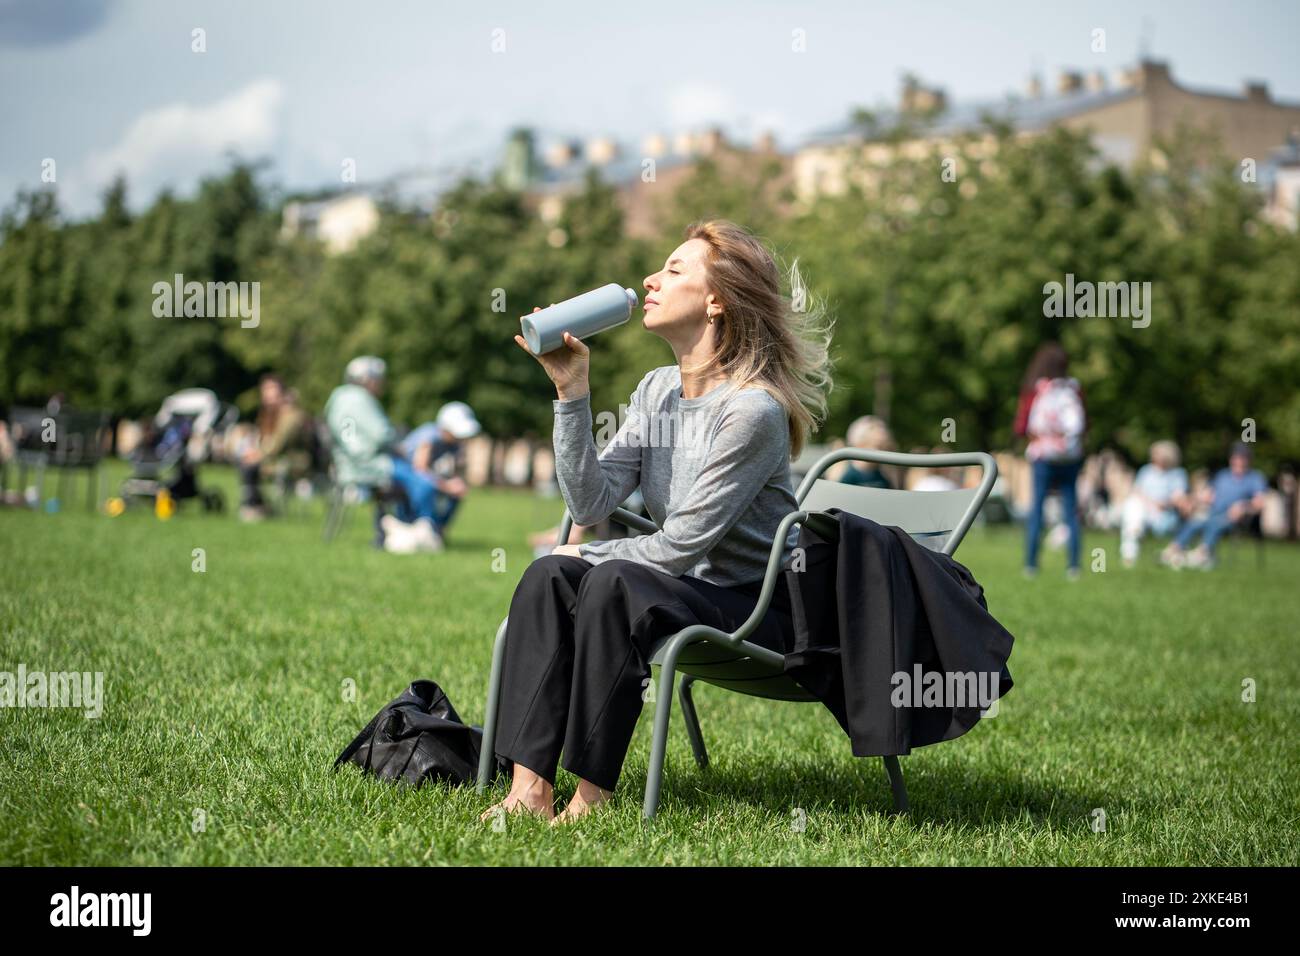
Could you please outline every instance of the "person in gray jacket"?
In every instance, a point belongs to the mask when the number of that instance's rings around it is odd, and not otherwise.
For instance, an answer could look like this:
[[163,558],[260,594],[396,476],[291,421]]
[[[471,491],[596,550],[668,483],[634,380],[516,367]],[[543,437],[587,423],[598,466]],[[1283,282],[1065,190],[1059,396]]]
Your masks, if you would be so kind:
[[[677,363],[648,371],[634,392],[621,427],[602,451],[593,442],[588,346],[566,332],[563,347],[537,357],[556,389],[554,439],[558,484],[574,521],[587,526],[603,520],[637,488],[659,531],[649,535],[560,546],[528,567],[514,592],[506,635],[495,751],[514,763],[509,796],[482,815],[527,810],[557,821],[577,818],[611,798],[645,696],[652,644],[690,624],[703,623],[731,631],[753,611],[778,525],[796,506],[789,463],[825,414],[830,330],[822,310],[797,308],[781,292],[781,275],[770,253],[752,234],[728,221],[694,223],[660,270],[645,278],[644,326],[672,346]],[[787,592],[781,588],[751,641],[784,650],[792,633]],[[559,818],[554,815],[553,790],[561,752],[565,768],[578,777],[577,791]],[[799,533],[794,527],[784,545],[787,556]],[[790,286],[801,286],[795,266]]]

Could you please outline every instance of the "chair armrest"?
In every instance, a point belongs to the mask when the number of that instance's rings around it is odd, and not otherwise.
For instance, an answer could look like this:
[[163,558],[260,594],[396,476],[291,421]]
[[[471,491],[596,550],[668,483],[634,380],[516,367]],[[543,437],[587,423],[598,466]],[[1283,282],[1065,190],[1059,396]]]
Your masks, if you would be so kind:
[[610,517],[627,527],[640,531],[645,534],[654,534],[660,530],[659,526],[652,520],[629,510],[619,507]]
[[755,629],[761,621],[769,608],[781,569],[785,541],[792,526],[806,521],[811,513],[804,511],[794,511],[783,518],[775,534],[758,599],[749,617],[733,632],[727,636],[729,643],[736,645],[747,638]]
[[[628,527],[648,534],[652,534],[660,530],[654,521],[618,506],[609,517]],[[557,546],[566,544],[573,525],[573,518],[566,507],[561,521],[557,541]]]
[[[746,638],[758,625],[769,608],[780,570],[784,549],[784,543],[791,526],[808,518],[808,512],[796,511],[790,513],[782,520],[774,537],[759,597],[751,614],[734,632],[728,634],[711,626],[702,624],[692,625],[674,635],[673,641],[681,643],[703,638],[739,650],[773,665],[780,665],[784,655],[764,647],[754,645],[743,647]],[[619,507],[611,516],[630,527],[650,533],[659,530],[653,521]],[[559,542],[566,543],[572,527],[572,518],[566,508],[560,525]]]
[[[776,586],[784,552],[784,543],[791,527],[796,523],[805,521],[810,513],[803,511],[795,511],[787,515],[779,525],[772,544],[760,594],[751,615],[734,632],[727,634],[710,627],[700,627],[714,636],[720,641],[737,648],[751,632],[756,628],[768,609]],[[628,526],[649,533],[659,530],[653,521],[619,507],[611,516]],[[566,508],[561,522],[558,543],[566,543],[573,524],[571,515]]]
[[703,640],[711,643],[725,646],[774,667],[782,667],[784,660],[784,653],[759,645],[747,643],[745,639],[752,633],[768,610],[781,567],[785,540],[792,526],[808,517],[808,512],[796,511],[787,515],[780,524],[774,538],[759,597],[749,617],[733,632],[729,634],[710,625],[693,623],[671,637],[668,644],[668,660],[675,660],[677,652],[685,645]]

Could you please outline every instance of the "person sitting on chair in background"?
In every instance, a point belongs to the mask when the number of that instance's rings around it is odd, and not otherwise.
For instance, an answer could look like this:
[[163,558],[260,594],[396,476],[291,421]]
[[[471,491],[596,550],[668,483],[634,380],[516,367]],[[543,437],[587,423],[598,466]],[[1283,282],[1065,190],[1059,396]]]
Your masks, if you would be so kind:
[[1150,461],[1137,472],[1132,490],[1124,502],[1121,523],[1121,558],[1125,567],[1132,568],[1138,559],[1140,538],[1147,532],[1163,536],[1172,534],[1191,509],[1192,502],[1188,495],[1188,475],[1179,465],[1180,451],[1175,441],[1163,440],[1153,443],[1150,449]]
[[[572,820],[611,798],[644,701],[654,644],[684,628],[701,623],[729,632],[740,626],[755,609],[771,551],[787,559],[799,536],[796,526],[782,542],[774,542],[779,524],[798,505],[791,482],[791,459],[825,414],[829,336],[820,309],[796,310],[781,292],[781,275],[771,255],[756,237],[731,222],[694,223],[660,270],[645,278],[644,327],[669,343],[678,362],[649,371],[632,394],[624,424],[601,452],[594,444],[587,345],[566,331],[561,347],[537,357],[554,386],[554,442],[558,484],[573,519],[589,526],[607,517],[639,486],[656,533],[563,546],[531,563],[516,586],[506,625],[494,751],[513,762],[510,793],[483,814],[484,821],[501,812],[528,811],[553,819],[553,791],[559,762],[579,779],[576,792],[558,820]],[[788,590],[779,586],[749,641],[783,653],[795,640]]]
[[283,380],[272,372],[261,377],[259,385],[260,405],[256,421],[256,439],[242,452],[239,469],[241,482],[241,519],[247,521],[262,520],[266,515],[265,502],[260,490],[260,482],[272,478],[303,475],[310,469],[310,453],[307,447],[307,418]]
[[353,485],[376,491],[393,484],[404,492],[412,520],[408,523],[386,513],[381,520],[385,550],[394,553],[441,550],[442,542],[434,527],[434,484],[414,468],[396,445],[396,434],[379,401],[386,385],[386,365],[382,359],[372,356],[361,356],[349,361],[345,371],[345,383],[334,390],[326,403],[325,418],[334,446],[335,479],[341,485]]
[[[866,415],[853,420],[846,434],[846,443],[850,447],[866,450],[891,451],[896,447],[889,428],[883,420],[873,415]],[[848,461],[844,463],[844,469],[837,480],[846,484],[886,489],[893,489],[893,484],[876,463]]]
[[434,485],[433,521],[434,529],[440,537],[445,538],[447,527],[468,489],[465,480],[455,473],[463,468],[463,442],[479,434],[482,428],[469,405],[459,401],[446,404],[439,411],[435,421],[425,423],[412,430],[400,443],[399,448],[417,472]]
[[[1215,546],[1220,536],[1235,525],[1249,520],[1262,511],[1268,482],[1260,471],[1251,468],[1252,453],[1248,443],[1238,442],[1232,446],[1228,467],[1217,472],[1208,488],[1201,490],[1198,503],[1209,507],[1206,515],[1187,522],[1174,540],[1161,555],[1162,563],[1175,569],[1185,566],[1209,570],[1213,568]],[[1202,536],[1201,544],[1189,553],[1187,549],[1197,534]]]

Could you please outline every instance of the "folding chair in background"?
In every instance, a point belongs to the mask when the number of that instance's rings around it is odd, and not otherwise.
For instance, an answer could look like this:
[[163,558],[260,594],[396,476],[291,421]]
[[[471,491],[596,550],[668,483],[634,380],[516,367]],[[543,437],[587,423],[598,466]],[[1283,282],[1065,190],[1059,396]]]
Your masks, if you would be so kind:
[[106,449],[111,442],[109,413],[100,411],[84,411],[64,408],[57,416],[57,435],[50,464],[60,470],[58,485],[60,498],[68,501],[68,486],[75,472],[80,471],[86,475],[87,509],[93,512],[97,510],[102,499],[101,463]]
[[[997,464],[988,453],[910,454],[848,448],[826,453],[806,475],[795,493],[800,509],[784,517],[775,534],[759,598],[749,618],[731,634],[707,625],[692,625],[655,643],[651,661],[661,669],[656,694],[651,753],[643,806],[644,818],[653,818],[659,804],[674,686],[678,672],[684,676],[678,692],[690,744],[700,769],[708,766],[708,757],[692,695],[692,684],[699,681],[751,696],[791,702],[813,702],[817,699],[784,673],[782,654],[746,640],[768,609],[775,587],[784,585],[781,575],[784,542],[793,524],[802,523],[826,540],[837,540],[838,522],[823,512],[834,507],[886,525],[898,526],[930,549],[952,556],[990,493],[997,476]],[[942,468],[976,466],[982,470],[978,486],[946,491],[907,491],[850,485],[820,478],[827,468],[845,459],[906,467]],[[493,655],[477,786],[481,793],[491,784],[507,618],[498,628]],[[898,756],[884,756],[884,762],[897,812],[907,812],[908,798]],[[659,530],[653,521],[620,508],[610,517],[639,532],[652,533]],[[566,509],[557,540],[566,542],[573,520]]]
[[[38,506],[44,501],[44,483],[45,473],[50,464],[53,443],[45,441],[47,424],[55,418],[43,408],[11,406],[7,420],[7,429],[14,446],[13,460],[18,470],[17,493],[32,506]],[[8,462],[0,462],[0,498],[8,489]],[[35,474],[35,501],[27,501],[27,473],[30,468]]]
[[334,471],[331,466],[329,488],[326,504],[325,521],[322,530],[322,541],[327,544],[332,542],[340,532],[352,507],[370,502],[374,502],[373,523],[374,536],[372,543],[375,548],[382,548],[384,543],[382,519],[385,515],[394,512],[405,504],[406,496],[400,487],[393,483],[378,485],[354,483],[339,483],[334,477]]

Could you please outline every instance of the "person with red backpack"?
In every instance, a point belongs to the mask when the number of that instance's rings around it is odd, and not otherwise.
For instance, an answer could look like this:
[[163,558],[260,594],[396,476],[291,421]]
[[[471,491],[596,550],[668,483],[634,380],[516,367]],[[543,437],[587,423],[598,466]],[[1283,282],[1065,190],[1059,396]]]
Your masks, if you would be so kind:
[[1025,575],[1036,576],[1044,506],[1047,495],[1055,490],[1059,495],[1068,536],[1067,553],[1068,557],[1067,576],[1072,580],[1079,578],[1081,545],[1076,484],[1083,457],[1083,438],[1087,425],[1086,410],[1079,382],[1068,375],[1068,355],[1058,342],[1046,342],[1037,350],[1024,377],[1015,424],[1015,433],[1028,439],[1026,457],[1032,468],[1033,496],[1027,520]]

